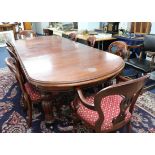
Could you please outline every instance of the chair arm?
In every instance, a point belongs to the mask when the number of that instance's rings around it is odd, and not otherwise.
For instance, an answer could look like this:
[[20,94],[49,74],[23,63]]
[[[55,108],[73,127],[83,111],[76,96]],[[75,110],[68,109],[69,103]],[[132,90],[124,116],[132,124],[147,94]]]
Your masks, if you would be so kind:
[[76,88],[76,90],[81,101],[83,105],[89,109],[94,110],[95,110],[94,102],[93,104],[91,104],[88,102],[87,101],[83,94],[81,89],[80,88]]
[[124,82],[131,80],[131,78],[129,77],[127,77],[119,75],[116,77],[117,83]]

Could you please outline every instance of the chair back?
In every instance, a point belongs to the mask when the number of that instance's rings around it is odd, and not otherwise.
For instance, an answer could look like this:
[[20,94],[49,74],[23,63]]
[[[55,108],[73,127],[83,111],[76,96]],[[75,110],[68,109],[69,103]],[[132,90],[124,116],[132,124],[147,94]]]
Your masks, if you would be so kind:
[[18,68],[20,71],[22,75],[21,75],[25,83],[26,79],[25,72],[23,70],[18,58],[14,48],[13,49],[10,47],[6,47],[7,50],[10,55],[14,60],[15,58],[16,64],[18,67]]
[[89,36],[87,39],[87,42],[88,46],[94,47],[95,46],[96,38],[96,37],[92,35],[93,36]]
[[144,40],[144,50],[147,51],[155,52],[155,35],[145,35]]
[[[142,77],[137,79],[131,80],[107,87],[96,94],[94,100],[95,109],[97,110],[99,117],[98,121],[96,123],[96,131],[101,132],[101,127],[104,120],[104,110],[102,110],[101,105],[102,107],[101,101],[107,97],[113,95],[119,95],[122,99],[120,102],[120,110],[119,115],[115,118],[114,118],[112,122],[113,124],[113,128],[117,129],[116,130],[121,127],[122,124],[125,124],[126,111],[129,110],[132,115],[134,105],[145,84],[145,80],[148,79],[148,76],[144,76]],[[103,103],[104,105],[104,102]]]
[[77,41],[76,33],[73,32],[69,34],[68,38],[72,40],[73,41]]
[[45,36],[49,36],[49,29],[43,29],[43,33]]
[[108,50],[109,52],[117,55],[123,58],[124,59],[128,58],[129,54],[128,53],[128,46],[125,42],[121,41],[115,41],[113,42],[109,45]]
[[31,38],[36,37],[36,33],[34,31],[30,30],[21,30],[19,33],[19,37],[20,39]]
[[8,58],[6,58],[5,61],[7,65],[10,70],[14,75],[16,78],[16,79],[18,82],[23,93],[24,95],[26,91],[24,86],[25,82],[23,77],[22,74],[21,69],[20,69],[18,64],[16,60],[14,58],[10,57]]

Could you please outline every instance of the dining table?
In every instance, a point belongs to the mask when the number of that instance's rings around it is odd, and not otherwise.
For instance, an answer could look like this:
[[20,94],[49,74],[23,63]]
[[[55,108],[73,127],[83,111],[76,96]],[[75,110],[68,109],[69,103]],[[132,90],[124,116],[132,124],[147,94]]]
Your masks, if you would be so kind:
[[[15,42],[15,46],[18,58],[26,76],[28,82],[35,86],[39,89],[44,92],[62,91],[73,90],[77,87],[84,87],[89,86],[100,83],[117,75],[121,72],[125,65],[125,64],[122,58],[113,54],[76,42],[70,40],[62,37],[52,35],[54,36],[42,36],[24,39],[16,40]],[[45,118],[48,121],[53,120],[52,107],[50,102],[44,102],[43,106],[46,109]]]

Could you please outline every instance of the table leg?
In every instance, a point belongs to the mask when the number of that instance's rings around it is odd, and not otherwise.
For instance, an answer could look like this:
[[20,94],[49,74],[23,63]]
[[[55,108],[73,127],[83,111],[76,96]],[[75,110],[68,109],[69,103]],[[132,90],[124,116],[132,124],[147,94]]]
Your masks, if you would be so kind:
[[42,100],[42,105],[45,117],[45,122],[48,123],[48,124],[53,122],[54,121],[53,110],[53,106],[51,102],[51,101],[44,100],[43,102]]
[[102,51],[103,49],[103,40],[102,42]]
[[100,42],[98,40],[98,49],[100,49]]

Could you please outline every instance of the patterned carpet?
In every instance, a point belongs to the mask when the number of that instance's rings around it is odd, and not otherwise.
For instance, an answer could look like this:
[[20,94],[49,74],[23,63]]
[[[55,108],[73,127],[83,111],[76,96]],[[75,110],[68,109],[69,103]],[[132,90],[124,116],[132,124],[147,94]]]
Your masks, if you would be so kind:
[[[17,132],[24,133],[28,132],[37,133],[48,133],[46,132],[52,133],[79,132],[79,133],[84,132],[92,132],[85,127],[81,121],[80,121],[75,124],[73,129],[73,117],[72,112],[69,106],[69,104],[73,98],[72,92],[60,93],[62,94],[53,99],[53,103],[55,104],[55,107],[59,107],[59,113],[57,112],[58,108],[54,108],[54,113],[56,120],[52,124],[48,126],[45,124],[43,112],[40,104],[35,105],[33,109],[33,118],[32,127],[33,128],[29,129],[26,121],[26,114],[21,107],[22,103],[21,96],[21,92],[14,77],[10,71],[6,68],[0,70],[0,132],[4,133],[8,132],[9,133],[19,133]],[[132,132],[146,132],[155,132],[155,94],[150,92],[146,92],[141,96],[139,97],[135,107],[134,113],[132,119]],[[125,132],[123,129],[117,132]]]

